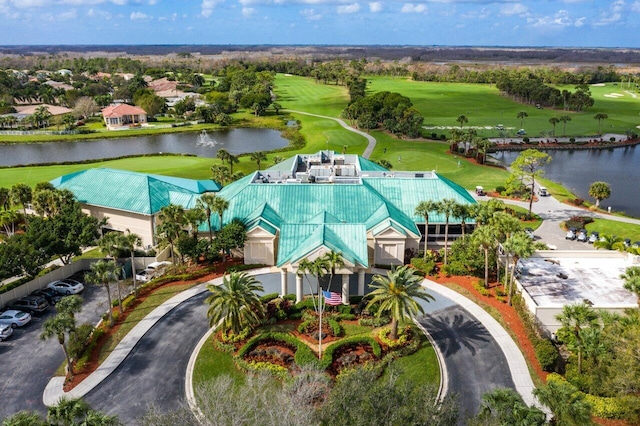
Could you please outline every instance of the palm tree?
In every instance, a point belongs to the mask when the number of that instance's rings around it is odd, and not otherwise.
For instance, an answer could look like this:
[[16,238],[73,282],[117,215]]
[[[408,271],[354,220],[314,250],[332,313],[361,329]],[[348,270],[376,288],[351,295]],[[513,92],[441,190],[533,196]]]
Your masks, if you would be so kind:
[[254,327],[260,323],[264,315],[264,308],[257,293],[265,290],[259,281],[245,272],[232,272],[224,277],[221,285],[208,284],[207,288],[211,294],[204,302],[209,305],[207,315],[211,328],[220,322],[223,330],[239,334],[245,327]]
[[184,215],[184,208],[181,206],[173,204],[169,204],[168,206],[162,207],[158,215],[158,218],[161,223],[157,226],[157,230],[165,242],[169,244],[171,258],[174,262],[174,243],[179,237],[182,231],[185,222]]
[[76,328],[75,318],[70,314],[65,312],[61,312],[52,317],[48,318],[44,323],[42,328],[42,332],[40,336],[41,340],[47,340],[52,337],[56,337],[59,343],[62,347],[64,353],[67,360],[68,369],[71,376],[75,374],[71,357],[68,346],[67,338],[68,334],[74,332]]
[[221,165],[215,165],[211,166],[212,178],[214,181],[220,184],[224,184],[227,181],[230,174],[229,169],[228,167]]
[[523,124],[524,118],[528,117],[528,113],[525,111],[521,111],[517,113],[517,118],[520,119],[520,128],[523,128]]
[[595,113],[594,119],[598,120],[599,129],[598,134],[601,135],[602,135],[602,131],[601,129],[602,125],[602,121],[608,119],[608,115],[605,113],[597,113],[596,115]]
[[563,122],[563,134],[562,136],[564,137],[566,133],[566,123],[569,121],[571,121],[571,117],[568,115],[563,115],[559,117],[559,121]]
[[112,310],[112,304],[110,290],[110,283],[117,281],[118,275],[120,268],[114,260],[100,260],[90,265],[90,271],[85,275],[85,280],[89,283],[103,286],[107,292],[109,321],[110,327],[114,325]]
[[552,117],[548,119],[551,125],[552,123],[553,129],[553,134],[555,137],[555,130],[556,126],[560,121],[561,120],[557,117]]
[[599,203],[600,205],[601,200],[611,197],[611,188],[609,184],[605,182],[601,181],[596,181],[598,182],[593,182],[590,186],[588,191],[590,196],[596,199],[596,208],[599,208]]
[[197,200],[197,204],[204,209],[209,231],[209,242],[211,243],[213,240],[213,234],[211,221],[211,217],[213,210],[213,205],[216,203],[217,195],[213,193],[205,193]]
[[448,241],[449,221],[450,217],[454,214],[454,212],[458,204],[454,199],[446,198],[438,203],[438,212],[445,215],[445,236],[444,259],[444,264],[447,264]]
[[464,115],[459,115],[457,119],[456,120],[459,124],[460,122],[460,128],[463,128],[464,124],[468,122],[468,118]]
[[262,151],[259,151],[251,153],[250,158],[251,160],[256,162],[258,169],[259,170],[260,170],[261,162],[262,161],[267,159],[266,153]]
[[229,164],[230,175],[233,175],[233,165],[239,163],[239,157],[231,154],[230,153],[227,159],[227,160]]
[[531,256],[535,250],[534,244],[530,237],[523,232],[517,232],[506,240],[503,246],[504,250],[510,253],[512,257],[512,269],[507,294],[508,304],[511,305],[511,301],[517,264],[519,260]]
[[219,149],[216,154],[216,158],[220,159],[223,165],[224,165],[224,163],[229,157],[230,153],[225,149]]
[[213,200],[211,207],[212,211],[216,213],[219,217],[219,229],[222,229],[223,225],[223,213],[227,210],[229,206],[229,202],[225,199],[217,195]]
[[472,210],[468,204],[456,203],[452,212],[452,215],[460,220],[462,236],[463,240],[465,238],[466,230],[466,221],[472,217]]
[[567,382],[554,380],[541,387],[534,389],[533,394],[542,404],[550,408],[553,414],[553,418],[550,424],[561,426],[585,426],[592,425],[591,416],[591,406],[585,399],[585,395],[577,390],[574,386]]
[[11,201],[10,188],[0,187],[0,207],[5,210],[9,209],[11,205]]
[[421,201],[416,207],[415,210],[415,214],[424,218],[425,222],[425,230],[424,256],[424,260],[427,261],[428,245],[429,216],[430,212],[438,210],[438,202],[431,200]]
[[54,406],[49,407],[47,415],[47,421],[52,425],[71,425],[80,424],[81,421],[91,409],[88,403],[79,398],[75,399],[64,397],[62,397],[58,403]]
[[82,309],[83,300],[81,296],[77,295],[70,295],[62,298],[57,302],[55,307],[58,314],[66,314],[74,318],[76,313],[79,313]]
[[336,269],[344,266],[344,260],[342,256],[342,253],[331,250],[331,251],[326,253],[322,256],[323,260],[322,261],[329,271],[330,275],[328,282],[327,290],[330,291],[332,282],[334,277],[336,273]]
[[127,230],[127,234],[120,234],[118,242],[119,247],[128,250],[130,253],[131,268],[132,278],[133,284],[134,294],[137,299],[138,295],[138,291],[136,275],[135,262],[135,248],[142,246],[142,240],[140,236]]
[[49,424],[42,418],[40,414],[34,411],[20,411],[4,419],[2,425],[5,426],[49,426]]
[[623,239],[614,235],[603,234],[598,241],[594,242],[593,246],[597,249],[602,248],[608,250],[613,250],[624,251],[625,247],[623,241]]
[[207,219],[206,211],[201,205],[197,204],[194,208],[185,211],[184,217],[185,221],[189,228],[190,235],[197,239],[198,237],[198,227]]
[[497,229],[493,226],[483,226],[476,229],[473,233],[471,237],[476,244],[483,250],[485,257],[485,269],[484,284],[485,288],[488,288],[489,263],[489,251],[496,248],[498,241],[497,239],[498,235]]
[[585,303],[577,304],[564,306],[561,314],[557,315],[556,318],[562,324],[561,328],[556,332],[559,339],[567,343],[572,348],[577,351],[578,357],[578,373],[581,374],[582,370],[582,357],[584,348],[582,331],[584,327],[595,326],[598,319],[598,313]]
[[22,183],[17,183],[11,187],[10,192],[10,197],[14,205],[22,205],[23,209],[25,224],[27,224],[27,216],[26,209],[28,204],[32,201],[33,193],[31,188],[29,185]]
[[637,296],[640,309],[640,267],[636,266],[626,267],[625,273],[620,275],[620,278],[624,280],[624,288],[632,292]]
[[376,316],[388,313],[392,318],[391,324],[390,339],[397,339],[398,335],[398,322],[404,320],[412,320],[418,313],[425,313],[422,307],[414,298],[418,298],[428,302],[435,299],[421,285],[423,278],[416,274],[416,270],[406,265],[396,268],[394,268],[387,272],[387,276],[375,275],[368,287],[375,289],[370,293],[373,297],[367,306],[367,309],[374,305],[379,303],[379,308]]

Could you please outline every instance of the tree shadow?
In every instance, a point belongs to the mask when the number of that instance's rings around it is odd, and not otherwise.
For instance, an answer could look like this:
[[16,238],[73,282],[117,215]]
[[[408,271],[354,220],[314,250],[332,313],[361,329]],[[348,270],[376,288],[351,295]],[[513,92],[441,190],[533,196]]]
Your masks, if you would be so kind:
[[459,351],[464,347],[475,356],[479,343],[485,343],[490,341],[488,331],[480,322],[471,319],[466,315],[459,312],[455,313],[446,311],[436,315],[428,314],[421,318],[419,322],[425,327],[442,351],[445,357],[451,356]]

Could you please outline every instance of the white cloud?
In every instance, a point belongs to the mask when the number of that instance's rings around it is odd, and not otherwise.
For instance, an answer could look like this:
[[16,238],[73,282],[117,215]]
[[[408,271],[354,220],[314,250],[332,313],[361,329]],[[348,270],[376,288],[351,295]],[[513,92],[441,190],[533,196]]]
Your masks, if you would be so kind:
[[78,10],[74,9],[69,10],[69,11],[61,13],[57,15],[57,20],[69,20],[76,19],[78,16],[77,11]]
[[250,16],[256,13],[256,11],[254,8],[244,7],[242,9],[242,15],[246,17]]
[[529,8],[521,3],[515,3],[511,4],[508,4],[501,6],[500,13],[505,16],[522,15],[528,12]]
[[142,12],[132,12],[130,15],[130,19],[133,20],[148,20],[153,18]]
[[357,3],[351,3],[353,4],[345,5],[341,5],[337,7],[337,12],[340,14],[348,14],[357,13],[360,9],[360,5]]
[[639,0],[635,0],[630,6],[630,9],[631,11],[636,13],[640,12],[640,2]]
[[312,21],[320,20],[322,17],[322,15],[318,13],[313,9],[303,9],[300,13],[300,15],[306,18],[307,20]]
[[568,11],[563,9],[558,11],[552,16],[530,17],[527,18],[527,22],[530,26],[537,27],[567,27],[574,26],[579,27],[583,25],[587,17],[571,18],[571,17]]
[[210,17],[211,16],[216,5],[222,2],[223,0],[220,1],[216,0],[204,0],[202,1],[201,10],[201,15],[206,18]]
[[112,18],[112,16],[109,12],[98,9],[97,9],[92,8],[87,11],[87,16],[91,18],[98,18],[108,20]]
[[405,3],[402,7],[401,9],[401,13],[423,13],[427,11],[427,9],[426,5],[422,4]]
[[383,8],[382,3],[383,2],[370,2],[369,5],[369,9],[371,13],[376,13],[382,11]]

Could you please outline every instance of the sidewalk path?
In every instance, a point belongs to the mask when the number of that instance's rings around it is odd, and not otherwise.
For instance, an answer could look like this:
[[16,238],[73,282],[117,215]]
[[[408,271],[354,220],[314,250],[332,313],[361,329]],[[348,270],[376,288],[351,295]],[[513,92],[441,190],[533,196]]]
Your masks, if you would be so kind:
[[368,159],[372,153],[376,145],[376,139],[370,135],[365,132],[355,129],[347,124],[344,120],[338,118],[327,116],[310,113],[301,111],[293,110],[287,110],[288,112],[306,115],[321,118],[333,120],[337,122],[344,128],[348,130],[358,134],[364,137],[368,140],[368,145],[361,157]]

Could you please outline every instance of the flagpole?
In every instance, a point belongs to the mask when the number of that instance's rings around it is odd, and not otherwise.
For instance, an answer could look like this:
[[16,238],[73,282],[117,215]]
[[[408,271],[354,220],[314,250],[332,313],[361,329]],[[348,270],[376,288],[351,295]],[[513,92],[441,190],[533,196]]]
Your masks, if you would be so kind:
[[322,355],[322,318],[323,306],[324,304],[320,297],[321,289],[320,291],[321,287],[318,279],[318,294],[319,316],[319,350],[318,348],[319,355],[319,359],[321,359]]

